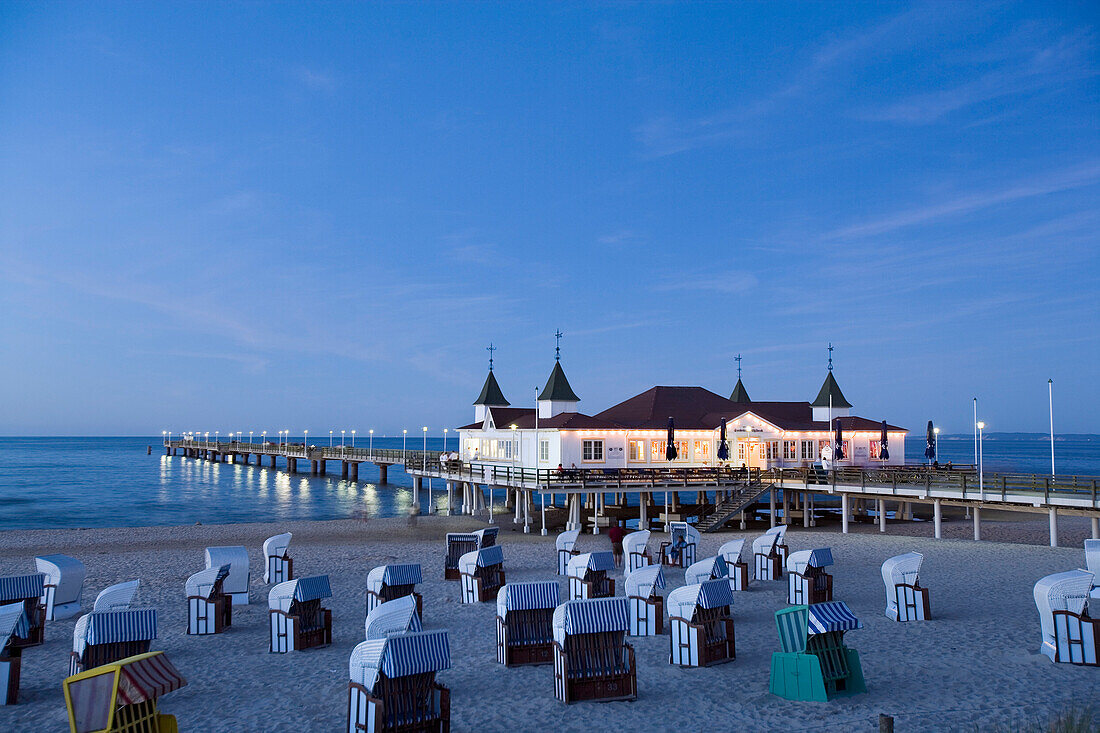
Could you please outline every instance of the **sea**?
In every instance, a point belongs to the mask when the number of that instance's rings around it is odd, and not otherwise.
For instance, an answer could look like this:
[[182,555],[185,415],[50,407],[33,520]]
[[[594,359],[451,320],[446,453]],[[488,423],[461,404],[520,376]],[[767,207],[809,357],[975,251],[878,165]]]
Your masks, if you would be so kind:
[[[0,437],[0,530],[19,529],[179,525],[200,523],[269,522],[407,516],[412,502],[412,480],[398,465],[390,466],[387,484],[381,484],[376,466],[361,464],[358,482],[340,479],[338,464],[330,463],[328,476],[287,473],[281,460],[279,469],[239,464],[215,463],[179,456],[166,456],[158,437]],[[983,461],[986,472],[1050,473],[1050,438],[1032,434],[990,434],[982,442]],[[1100,476],[1100,435],[1066,435],[1055,437],[1055,470],[1059,475]],[[973,436],[940,435],[939,463],[973,464]],[[924,462],[925,441],[916,435],[906,442],[907,463]],[[439,480],[431,485],[431,505],[437,510],[447,510],[446,491]],[[402,438],[374,438],[374,448],[401,449]],[[443,438],[428,439],[428,450],[442,450]],[[423,447],[423,441],[409,441],[409,450]],[[421,505],[426,509],[427,497],[421,496]],[[448,448],[455,449],[453,437]]]

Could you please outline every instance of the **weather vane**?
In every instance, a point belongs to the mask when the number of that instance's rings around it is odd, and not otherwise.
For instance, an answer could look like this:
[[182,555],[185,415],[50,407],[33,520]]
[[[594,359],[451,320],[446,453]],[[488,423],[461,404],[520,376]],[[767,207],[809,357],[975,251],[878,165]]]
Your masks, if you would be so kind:
[[560,362],[560,341],[564,334],[558,329],[555,334],[556,343],[555,354],[555,360]]
[[833,364],[832,353],[834,349],[830,341],[828,348],[829,355],[828,364],[828,370],[831,372],[833,369]]
[[489,371],[492,372],[493,370],[493,363],[494,361],[493,356],[493,352],[499,347],[495,347],[491,342],[490,345],[485,349],[490,352],[489,365]]
[[737,370],[738,378],[740,381],[742,374],[742,369],[741,365],[742,357],[739,353],[735,358],[735,360],[737,363]]

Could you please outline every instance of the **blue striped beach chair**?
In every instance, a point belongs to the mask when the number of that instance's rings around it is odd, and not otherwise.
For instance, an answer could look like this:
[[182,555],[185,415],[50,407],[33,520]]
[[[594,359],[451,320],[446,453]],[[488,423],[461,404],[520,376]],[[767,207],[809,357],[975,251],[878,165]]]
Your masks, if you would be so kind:
[[270,649],[271,653],[284,653],[332,644],[332,619],[331,610],[323,607],[321,601],[332,596],[328,575],[321,575],[291,580],[275,585],[269,593]]
[[728,569],[724,559],[720,554],[694,562],[685,569],[685,584],[697,584],[716,579],[728,579]]
[[580,529],[574,529],[565,531],[557,535],[555,542],[557,554],[557,573],[560,575],[566,575],[569,561],[580,552],[574,549],[580,534]]
[[21,636],[27,636],[29,624],[23,603],[16,602],[0,606],[0,691],[4,696],[3,705],[16,704],[20,682],[21,648],[13,646],[12,642]]
[[0,577],[0,604],[22,603],[28,621],[25,632],[16,634],[8,644],[13,648],[25,648],[39,645],[44,642],[44,630],[46,615],[46,607],[42,599],[45,593],[45,576],[42,572],[18,576]]
[[219,634],[232,624],[232,597],[223,592],[223,584],[230,571],[228,564],[215,568],[208,568],[190,576],[185,583],[185,589],[188,606],[188,635]]
[[264,541],[262,549],[265,560],[265,564],[263,578],[265,583],[275,584],[293,579],[293,561],[288,552],[288,548],[293,534],[288,532],[273,536]]
[[450,691],[435,680],[436,673],[450,668],[451,664],[447,631],[429,631],[404,634],[361,642],[353,649],[349,662],[349,681],[347,733],[444,733],[450,729]]
[[384,602],[374,607],[367,615],[365,626],[365,638],[369,640],[384,638],[395,635],[421,631],[422,627],[415,601],[412,596],[403,596],[394,600]]
[[157,611],[151,607],[110,611],[94,611],[79,618],[76,623],[73,634],[73,648],[70,658],[70,676],[95,667],[149,651],[152,640],[157,638]]
[[506,666],[549,664],[553,662],[553,614],[560,601],[560,589],[557,581],[534,582],[506,584],[499,590],[497,598],[497,661]]
[[684,586],[671,591],[666,600],[670,625],[670,663],[690,667],[703,667],[735,660],[735,647],[734,624],[730,610],[733,600],[733,594],[727,579],[722,578]]
[[178,726],[174,716],[160,713],[157,707],[158,698],[187,684],[187,682],[163,652],[158,651],[129,657],[75,674],[64,680],[63,686],[71,733],[177,733]]
[[555,610],[553,618],[555,690],[556,697],[567,704],[584,700],[632,700],[637,698],[636,664],[633,647],[624,640],[629,627],[629,613],[627,599],[620,597],[566,601]]
[[667,586],[661,565],[647,565],[628,573],[624,581],[624,591],[628,602],[630,618],[629,635],[634,636],[648,636],[661,635],[664,631],[664,598],[656,591]]
[[469,533],[447,533],[446,538],[446,545],[445,568],[444,577],[448,580],[455,580],[460,579],[459,559],[467,553],[496,545],[497,535],[499,531],[499,527],[489,527]]
[[858,652],[845,646],[843,640],[844,632],[863,627],[844,602],[834,601],[820,604],[794,606],[775,612],[781,650],[772,654],[770,692],[788,700],[826,701],[835,697],[857,694],[866,690]]
[[230,568],[230,572],[223,582],[223,591],[231,597],[234,606],[248,606],[250,601],[249,596],[250,575],[249,560],[247,549],[243,546],[221,546],[205,548],[205,565],[206,569],[220,567],[227,564]]
[[748,564],[743,557],[745,541],[744,537],[725,542],[720,548],[718,553],[725,561],[732,591],[749,591],[749,579]]
[[578,599],[612,597],[615,592],[615,580],[606,576],[608,571],[615,569],[614,558],[612,552],[593,552],[580,554],[570,559],[567,568],[567,575],[569,586],[569,599]]
[[462,556],[459,561],[461,588],[461,602],[466,604],[495,601],[500,588],[506,583],[503,565],[503,552],[500,546],[494,545],[483,549],[472,551]]
[[921,553],[911,552],[889,558],[881,565],[881,573],[885,587],[886,601],[885,616],[899,622],[925,620],[931,618],[929,592],[927,588],[921,586],[919,580],[919,572],[923,559]]
[[649,530],[642,529],[628,534],[623,538],[623,543],[627,572],[631,572],[651,564],[651,556],[648,545],[651,534]]
[[828,602],[833,599],[833,577],[823,569],[834,564],[830,548],[821,548],[813,550],[793,552],[788,556],[786,564],[788,575],[788,603],[796,605]]
[[35,558],[36,570],[45,575],[44,592],[41,601],[45,607],[46,621],[61,620],[78,615],[81,611],[81,599],[86,573],[84,565],[80,560],[61,554],[39,556]]
[[415,600],[418,613],[422,616],[422,596],[415,591],[415,586],[423,581],[421,564],[394,564],[375,567],[367,575],[367,598],[366,607],[368,613],[379,604],[405,596],[412,596]]
[[1100,618],[1090,618],[1087,603],[1094,580],[1093,574],[1085,570],[1073,570],[1046,576],[1034,585],[1033,596],[1040,616],[1042,637],[1041,652],[1054,662],[1091,666],[1100,666]]

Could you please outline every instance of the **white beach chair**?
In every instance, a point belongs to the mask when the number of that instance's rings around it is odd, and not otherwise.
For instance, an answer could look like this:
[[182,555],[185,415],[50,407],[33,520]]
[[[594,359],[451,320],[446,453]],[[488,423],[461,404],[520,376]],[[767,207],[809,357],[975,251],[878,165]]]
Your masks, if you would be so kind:
[[701,667],[731,661],[735,658],[734,624],[730,614],[733,597],[729,582],[723,578],[696,584],[689,584],[671,591],[666,599],[670,625],[670,663],[682,666]]
[[269,594],[270,652],[281,653],[327,645],[332,641],[331,629],[332,621],[331,610],[321,606],[321,600],[332,596],[328,575],[322,575],[290,580],[273,586]]
[[732,591],[745,591],[749,589],[748,563],[742,558],[745,542],[743,537],[725,542],[720,548],[718,554],[725,560]]
[[664,629],[664,598],[656,591],[667,586],[661,565],[648,565],[628,573],[624,582],[624,591],[628,602],[630,617],[629,635],[634,636],[652,636],[662,634]]
[[28,621],[25,635],[17,634],[8,643],[14,649],[21,649],[42,644],[44,640],[44,633],[46,614],[46,607],[42,600],[45,593],[46,576],[42,572],[24,575],[0,577],[0,604],[22,603]]
[[422,615],[422,596],[415,591],[415,586],[423,581],[421,564],[393,564],[375,567],[367,575],[367,612],[384,602],[411,595],[415,601],[418,614]]
[[629,627],[629,615],[627,599],[619,597],[567,601],[558,606],[553,615],[555,695],[561,702],[570,703],[580,700],[632,700],[637,698],[636,662],[633,647],[624,640]]
[[787,559],[786,565],[788,573],[788,603],[793,605],[822,603],[832,601],[833,597],[833,577],[823,569],[834,564],[830,547],[791,553]]
[[444,577],[449,580],[460,579],[459,560],[463,555],[476,550],[496,545],[496,539],[499,531],[499,527],[488,527],[473,532],[465,533],[447,533],[446,538],[447,552],[445,558],[445,572]]
[[98,594],[93,606],[93,612],[129,609],[140,586],[140,580],[132,580],[110,586],[106,588]]
[[558,535],[555,540],[557,555],[557,559],[558,575],[567,575],[567,567],[571,558],[580,553],[574,549],[580,533],[579,529],[564,531]]
[[1100,666],[1100,618],[1090,618],[1086,605],[1094,579],[1093,573],[1083,570],[1074,570],[1046,576],[1037,582],[1033,591],[1034,600],[1040,615],[1042,638],[1041,652],[1053,661],[1092,666]]
[[36,570],[45,575],[44,594],[41,600],[46,609],[46,620],[51,621],[71,618],[81,612],[81,597],[86,574],[84,565],[80,560],[61,554],[42,555],[35,558]]
[[349,690],[347,728],[348,733],[387,733],[401,731],[446,731],[450,729],[450,694],[448,688],[435,681],[435,673],[451,667],[448,635],[446,631],[427,631],[363,641],[352,650],[349,662]]
[[265,558],[265,564],[263,578],[265,583],[278,583],[293,579],[293,562],[288,553],[288,548],[293,534],[288,532],[273,536],[263,542],[263,554]]
[[696,561],[697,548],[701,538],[699,530],[685,522],[675,521],[669,523],[670,540],[661,544],[661,552],[662,564],[673,565],[686,568]]
[[496,599],[497,594],[506,581],[503,566],[503,554],[501,546],[492,546],[467,553],[459,559],[459,566],[461,585],[461,603],[469,603],[489,602]]
[[1094,577],[1094,584],[1090,592],[1090,597],[1096,599],[1100,600],[1100,539],[1086,539],[1084,543],[1087,571],[1093,573]]
[[553,637],[552,620],[553,614],[560,601],[560,589],[557,581],[540,581],[536,582],[506,584],[499,590],[497,598],[497,661],[506,666],[534,665],[553,663]]
[[232,598],[224,593],[223,584],[230,571],[228,564],[215,568],[208,568],[191,575],[184,584],[188,606],[188,635],[204,635],[220,633],[232,623]]
[[247,549],[243,546],[221,546],[205,548],[205,565],[207,569],[227,565],[231,566],[229,575],[223,582],[223,591],[231,597],[234,606],[247,606],[249,602],[249,590],[250,580],[249,559]]
[[108,611],[94,611],[79,618],[74,628],[72,652],[70,656],[70,675],[132,656],[148,652],[152,640],[157,638],[157,610],[150,608],[128,608]]
[[421,631],[422,627],[415,600],[412,596],[407,595],[376,605],[367,615],[365,626],[365,640],[378,639],[401,634]]
[[881,573],[885,587],[886,599],[885,616],[899,622],[926,620],[930,618],[930,607],[928,589],[919,585],[919,572],[923,559],[921,553],[911,552],[889,558],[882,564]]
[[3,696],[3,705],[16,704],[19,689],[20,679],[21,651],[12,642],[21,637],[26,637],[29,632],[29,624],[23,603],[17,602],[0,606],[0,692]]
[[626,567],[628,573],[651,564],[651,557],[648,547],[651,532],[647,530],[639,530],[627,534],[623,539],[624,553],[626,557]]
[[718,555],[697,561],[685,569],[685,584],[696,584],[715,579],[728,579],[728,569],[722,555]]
[[614,596],[615,582],[613,578],[607,577],[607,572],[615,568],[614,558],[611,552],[593,552],[578,555],[570,559],[567,569],[570,599],[600,598]]
[[754,539],[752,545],[755,567],[755,579],[760,580],[780,580],[782,576],[782,571],[787,555],[786,546],[782,544],[785,537],[786,525],[781,525],[770,529],[763,535]]

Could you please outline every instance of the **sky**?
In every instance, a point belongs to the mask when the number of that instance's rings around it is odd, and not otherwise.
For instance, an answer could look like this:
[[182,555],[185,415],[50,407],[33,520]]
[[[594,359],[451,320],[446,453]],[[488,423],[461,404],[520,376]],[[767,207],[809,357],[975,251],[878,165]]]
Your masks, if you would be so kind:
[[656,385],[699,385],[727,395],[736,381],[736,354],[752,399],[812,401],[822,383],[832,342],[836,377],[857,414],[921,430],[929,418],[949,432],[970,432],[973,396],[990,431],[1046,431],[1051,378],[1057,432],[1100,432],[1100,38],[1096,3],[557,3],[347,4],[8,2],[0,11],[0,435],[159,435],[161,430],[310,430],[440,431],[470,422],[494,343],[495,374],[512,405],[530,406],[553,366],[555,331],[562,330],[562,365],[589,415]]

